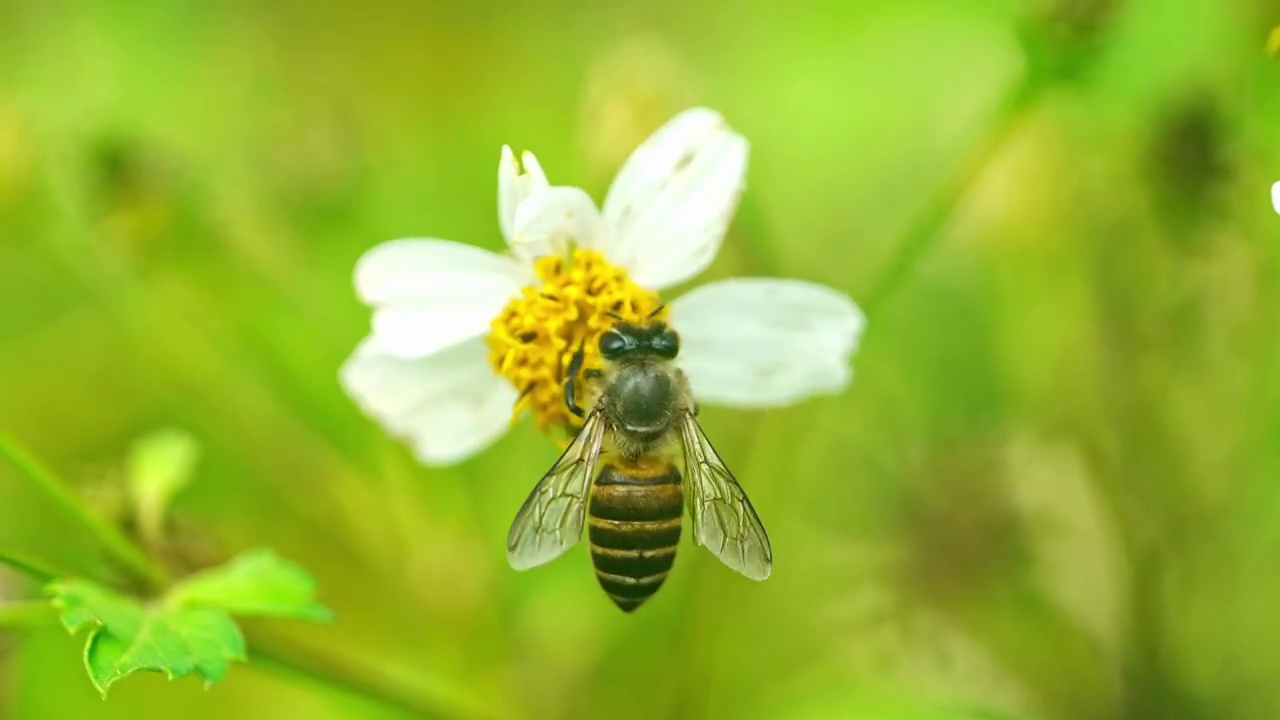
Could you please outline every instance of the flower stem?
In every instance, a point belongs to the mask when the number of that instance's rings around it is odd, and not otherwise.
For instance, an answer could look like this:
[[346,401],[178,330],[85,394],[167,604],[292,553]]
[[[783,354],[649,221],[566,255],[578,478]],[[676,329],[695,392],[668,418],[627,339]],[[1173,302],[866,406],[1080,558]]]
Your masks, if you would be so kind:
[[72,573],[64,571],[44,561],[21,552],[0,548],[0,564],[4,564],[37,582],[43,584],[58,578],[71,576]]
[[76,495],[47,468],[7,435],[0,433],[0,455],[15,467],[19,475],[76,520],[98,540],[116,562],[155,589],[163,588],[169,584],[169,574],[160,564],[147,555],[123,533],[94,512],[83,499]]
[[998,104],[981,135],[962,160],[955,172],[938,188],[908,229],[888,266],[867,296],[864,307],[870,315],[882,308],[942,236],[942,231],[958,205],[982,176],[1009,136],[1023,113],[1038,97],[1045,84],[1042,75],[1025,70]]
[[13,628],[37,626],[57,623],[57,611],[51,603],[46,600],[26,600],[0,604],[0,628]]
[[493,714],[409,684],[395,677],[382,666],[330,654],[311,648],[303,648],[286,640],[252,632],[249,636],[249,654],[252,665],[297,679],[301,679],[406,711],[416,717],[463,719],[491,718]]

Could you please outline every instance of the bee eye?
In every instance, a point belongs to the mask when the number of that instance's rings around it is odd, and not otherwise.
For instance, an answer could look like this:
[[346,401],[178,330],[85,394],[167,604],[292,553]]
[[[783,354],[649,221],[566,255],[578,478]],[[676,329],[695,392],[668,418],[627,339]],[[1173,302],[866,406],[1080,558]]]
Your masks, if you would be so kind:
[[603,358],[610,359],[618,357],[629,346],[626,338],[616,331],[608,331],[601,336],[599,343],[599,349]]
[[652,340],[651,345],[655,353],[662,357],[669,359],[673,359],[678,355],[679,349],[679,336],[673,331],[668,329],[663,331]]

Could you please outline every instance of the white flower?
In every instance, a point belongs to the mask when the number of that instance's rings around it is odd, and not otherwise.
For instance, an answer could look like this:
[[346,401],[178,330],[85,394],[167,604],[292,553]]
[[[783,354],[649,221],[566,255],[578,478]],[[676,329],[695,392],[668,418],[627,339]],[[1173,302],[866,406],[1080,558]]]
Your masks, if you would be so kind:
[[[341,383],[358,404],[392,433],[408,441],[424,464],[455,463],[487,447],[509,427],[513,409],[531,409],[544,428],[569,422],[559,383],[569,355],[583,343],[592,362],[595,339],[611,322],[606,312],[639,317],[658,307],[657,292],[693,277],[710,265],[721,244],[745,181],[748,143],[711,110],[696,107],[678,115],[653,134],[625,162],[599,210],[581,188],[549,185],[534,155],[524,152],[522,168],[504,146],[499,167],[499,225],[512,253],[499,255],[464,244],[434,239],[398,239],[370,249],[356,265],[355,282],[359,297],[373,308],[372,331],[342,368]],[[842,389],[851,381],[850,360],[864,326],[863,314],[846,295],[825,286],[789,279],[740,278],[705,284],[668,304],[665,313],[682,340],[679,362],[700,402],[741,407],[777,407]]]

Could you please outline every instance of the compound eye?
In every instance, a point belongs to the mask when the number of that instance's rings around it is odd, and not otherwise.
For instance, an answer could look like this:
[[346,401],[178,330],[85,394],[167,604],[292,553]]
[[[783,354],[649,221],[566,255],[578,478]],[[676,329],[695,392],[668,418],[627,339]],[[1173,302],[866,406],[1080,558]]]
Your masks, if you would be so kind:
[[607,359],[615,359],[627,349],[628,345],[627,339],[621,334],[615,331],[611,330],[604,333],[601,337],[599,343],[599,349],[603,357]]
[[669,359],[673,359],[678,355],[679,349],[679,336],[673,331],[668,329],[663,331],[653,339],[652,344],[653,351],[660,356]]

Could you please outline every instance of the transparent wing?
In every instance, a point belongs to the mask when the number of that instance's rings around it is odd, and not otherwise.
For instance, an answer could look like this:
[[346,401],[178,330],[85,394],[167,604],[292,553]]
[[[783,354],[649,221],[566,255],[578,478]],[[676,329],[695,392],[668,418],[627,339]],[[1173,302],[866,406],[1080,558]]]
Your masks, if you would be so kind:
[[549,562],[574,545],[580,538],[585,516],[587,496],[597,463],[606,424],[601,413],[597,411],[590,414],[579,433],[550,470],[537,484],[515,517],[507,539],[508,559],[514,569],[523,570]]
[[730,568],[751,579],[764,580],[771,574],[772,554],[767,533],[744,492],[718,455],[691,413],[685,413],[681,421],[681,437],[685,459],[685,492],[697,542],[708,549]]

